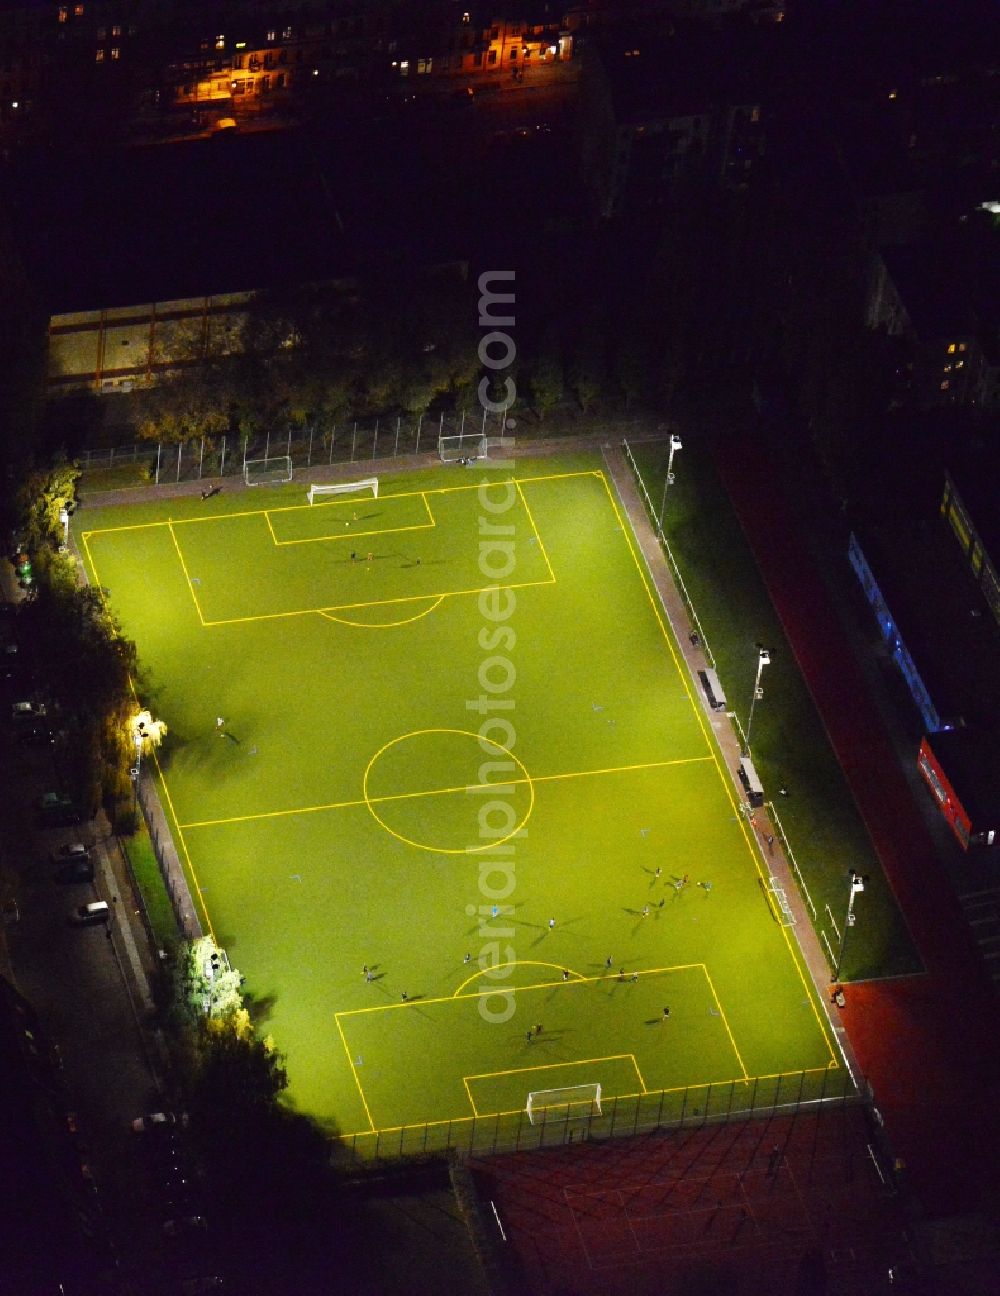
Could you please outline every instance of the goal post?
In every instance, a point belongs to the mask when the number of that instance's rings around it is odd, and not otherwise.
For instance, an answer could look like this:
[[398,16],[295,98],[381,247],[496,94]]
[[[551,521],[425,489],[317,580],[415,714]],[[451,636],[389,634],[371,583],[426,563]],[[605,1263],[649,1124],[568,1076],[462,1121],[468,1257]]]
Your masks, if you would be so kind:
[[377,476],[353,482],[330,484],[314,484],[310,486],[307,496],[310,505],[314,504],[317,498],[342,494],[350,494],[362,491],[371,490],[374,498],[378,498],[379,482]]
[[525,1110],[532,1125],[591,1118],[602,1114],[601,1107],[602,1088],[600,1083],[589,1083],[565,1087],[529,1092]]
[[442,463],[463,463],[483,456],[485,449],[484,445],[485,439],[481,433],[463,433],[438,436],[438,452]]
[[262,459],[244,460],[244,477],[247,486],[288,483],[293,477],[292,457],[286,455]]
[[506,436],[485,436],[478,432],[442,435],[438,439],[438,452],[442,463],[458,463],[469,462],[479,459],[488,459],[492,457],[491,452],[510,452],[515,444],[515,438]]

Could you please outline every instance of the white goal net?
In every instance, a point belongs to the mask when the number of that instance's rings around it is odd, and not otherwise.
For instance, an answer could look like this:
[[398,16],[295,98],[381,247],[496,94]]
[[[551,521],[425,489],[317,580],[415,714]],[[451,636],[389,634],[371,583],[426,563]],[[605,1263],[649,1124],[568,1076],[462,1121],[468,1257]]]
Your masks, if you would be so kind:
[[601,1115],[601,1083],[592,1083],[530,1092],[527,1099],[526,1110],[530,1123],[534,1125],[588,1118]]
[[284,483],[291,482],[293,475],[292,457],[286,455],[262,459],[244,460],[244,475],[247,486]]
[[371,490],[374,498],[378,498],[379,480],[376,476],[358,481],[334,484],[314,484],[310,486],[307,496],[310,505],[314,504],[318,498],[354,493]]
[[478,459],[488,459],[492,457],[491,452],[508,451],[515,445],[515,438],[503,436],[485,436],[478,432],[473,432],[438,436],[438,450],[441,461],[445,463],[459,463],[472,462]]
[[484,438],[479,432],[439,436],[438,449],[440,459],[444,463],[457,463],[470,462],[480,457],[484,451]]

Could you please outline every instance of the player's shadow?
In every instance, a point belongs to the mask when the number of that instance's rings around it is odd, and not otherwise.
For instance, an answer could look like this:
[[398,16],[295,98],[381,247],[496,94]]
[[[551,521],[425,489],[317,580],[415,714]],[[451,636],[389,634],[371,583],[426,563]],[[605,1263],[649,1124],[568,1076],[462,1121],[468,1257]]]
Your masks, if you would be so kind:
[[757,881],[758,885],[772,921],[776,926],[779,922],[774,910],[774,906],[772,905],[767,887],[762,878],[758,876]]
[[[500,906],[499,911],[495,916],[491,914],[485,914],[477,918],[472,928],[466,930],[466,935],[471,938],[483,933],[482,923],[495,923],[499,924],[514,919],[517,914],[517,910],[522,907],[524,902],[511,905]],[[489,927],[484,930],[489,934]],[[534,924],[521,924],[525,926]]]

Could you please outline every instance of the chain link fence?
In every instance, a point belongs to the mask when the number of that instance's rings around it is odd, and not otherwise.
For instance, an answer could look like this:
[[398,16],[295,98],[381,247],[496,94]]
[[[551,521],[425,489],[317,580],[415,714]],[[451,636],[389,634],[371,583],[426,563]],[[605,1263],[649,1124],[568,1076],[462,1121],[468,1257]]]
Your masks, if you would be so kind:
[[603,1101],[601,1112],[574,1119],[532,1123],[525,1110],[404,1126],[343,1136],[339,1143],[362,1162],[396,1161],[408,1157],[436,1156],[450,1151],[483,1156],[662,1131],[668,1131],[715,1123],[791,1114],[810,1109],[870,1101],[868,1095],[857,1087],[848,1069],[839,1067],[827,1067],[618,1097]]
[[[139,484],[140,478],[153,485],[242,477],[244,462],[288,457],[295,471],[437,453],[439,438],[462,436],[472,445],[476,437],[511,436],[515,431],[515,421],[477,409],[471,412],[413,416],[394,416],[362,420],[346,420],[326,429],[315,425],[249,434],[197,438],[186,442],[140,441],[115,446],[85,448],[76,457],[85,475],[131,468],[137,474],[129,484]],[[545,424],[518,425],[517,437],[528,435],[532,440],[565,438],[597,434],[613,439],[653,430],[642,418],[609,421],[567,422],[556,418]]]

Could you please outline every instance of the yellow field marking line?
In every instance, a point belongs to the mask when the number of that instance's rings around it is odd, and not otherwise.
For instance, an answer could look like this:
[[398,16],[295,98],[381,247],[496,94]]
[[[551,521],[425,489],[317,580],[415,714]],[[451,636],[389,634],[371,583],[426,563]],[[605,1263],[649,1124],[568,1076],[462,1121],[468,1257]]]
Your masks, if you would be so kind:
[[702,962],[701,966],[718,1009],[721,1019],[742,1072],[744,1081],[748,1080],[748,1074],[723,1008],[706,965]]
[[513,1075],[533,1073],[534,1072],[580,1066],[593,1066],[600,1063],[627,1059],[631,1061],[641,1085],[643,1094],[647,1091],[633,1053],[625,1053],[617,1055],[606,1055],[597,1057],[506,1069],[483,1073],[479,1073],[463,1077],[463,1081],[486,1079],[494,1079]]
[[180,826],[188,829],[222,825],[352,808],[363,806],[467,792],[477,792],[490,788],[495,789],[601,775],[607,775],[707,762],[711,757],[695,757],[586,771],[581,771],[514,779],[505,779],[500,782],[471,784],[409,792],[394,793],[309,806],[201,821],[189,821]]
[[179,822],[166,779],[155,749],[152,756],[174,825],[179,843],[204,916],[208,935],[215,939],[214,930],[197,873],[194,867],[182,828]]
[[[286,508],[265,511],[265,516],[275,547],[362,539],[366,537],[382,537],[410,531],[433,529],[437,527],[437,522],[430,508],[425,491],[417,492],[423,503],[428,520],[423,523],[391,527],[379,530],[349,532],[283,540],[277,538],[270,517],[271,512],[291,511]],[[402,498],[395,496],[383,496],[384,499]],[[342,505],[349,501],[337,501]],[[315,505],[311,511],[315,512]],[[352,502],[357,506],[357,501]]]
[[463,1077],[463,1082],[468,1100],[475,1118],[479,1118],[479,1113],[471,1094],[471,1090],[469,1089],[468,1078]]
[[[475,999],[489,997],[498,993],[498,987],[494,986],[483,990],[460,994],[445,995],[397,1003],[373,1005],[368,1007],[339,1011],[336,1015],[345,1017],[412,1008],[419,1005],[424,1007],[440,1003],[452,1003],[455,998]],[[594,984],[605,981],[618,981],[619,973],[602,973],[591,976],[579,976],[576,982],[551,981],[519,986],[506,986],[501,988],[503,993],[517,994],[581,983]],[[701,963],[686,964],[647,969],[638,973],[641,978],[670,973],[705,968]],[[497,967],[515,966],[518,961],[511,962],[493,965]],[[553,966],[542,962],[541,966]]]
[[409,617],[398,620],[383,622],[364,622],[336,616],[332,612],[322,611],[317,615],[334,622],[354,628],[379,629],[394,628],[411,624],[423,618],[436,610],[448,596],[444,595],[434,596],[426,596],[433,600],[429,607]]
[[[561,972],[562,965],[550,963],[546,961],[520,959],[515,961],[489,965],[491,974],[496,968],[511,966],[531,966],[548,967]],[[452,994],[451,998],[463,997],[463,991],[467,985],[488,973],[480,967],[476,972],[466,978]],[[585,976],[571,971],[571,981],[563,982],[560,975],[560,981],[541,984],[550,985],[570,984],[574,981],[581,982],[588,980]]]
[[204,621],[205,627],[212,627],[312,615],[415,602],[430,598],[447,598],[481,594],[487,591],[529,588],[554,584],[553,580],[546,579],[499,585],[495,583],[484,586],[392,598],[294,610],[286,612]]
[[534,533],[537,543],[550,575],[551,583],[556,583],[556,578],[543,541],[519,482],[515,481],[516,489]]
[[[500,478],[459,486],[428,488],[384,494],[379,498],[396,499],[488,489],[504,484],[526,484],[555,481],[588,476],[603,478],[603,472],[598,469],[582,469],[570,472],[529,477],[516,477]],[[172,519],[172,524],[178,526],[257,516],[268,512],[275,513],[321,508],[340,501],[328,501],[326,505],[291,505],[200,515],[196,517]],[[142,523],[124,524],[87,531],[81,535],[101,535],[115,532],[169,526],[169,521],[151,521]]]
[[355,1082],[370,1125],[370,1132],[375,1132],[376,1128],[369,1109],[357,1071],[354,1065],[344,1033],[339,1021],[339,1015],[335,1014],[335,1019]]
[[202,613],[183,555],[172,524],[168,518],[168,529],[175,548],[200,621],[203,628],[207,624]]
[[[761,862],[755,841],[750,838],[746,823],[739,811],[739,804],[729,772],[720,762],[718,751],[706,726],[703,713],[692,693],[689,673],[677,656],[672,633],[664,621],[663,610],[650,587],[649,577],[635,550],[633,529],[625,525],[621,509],[604,471],[598,472],[627,544],[658,625],[665,640],[699,727],[708,746],[727,799],[737,818],[758,877],[766,884],[767,879],[761,868]],[[787,948],[831,1058],[831,1065],[838,1065],[835,1052],[826,1026],[820,1014],[816,1000],[816,990],[806,978],[801,965],[802,954],[792,940],[788,929],[782,925],[780,929]]]

